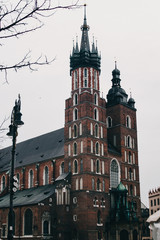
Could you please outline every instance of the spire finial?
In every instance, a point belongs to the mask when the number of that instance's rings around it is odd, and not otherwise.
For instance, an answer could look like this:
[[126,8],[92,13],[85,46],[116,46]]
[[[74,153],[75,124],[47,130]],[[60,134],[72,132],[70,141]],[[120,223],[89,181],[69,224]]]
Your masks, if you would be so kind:
[[115,69],[117,69],[117,61],[115,59]]

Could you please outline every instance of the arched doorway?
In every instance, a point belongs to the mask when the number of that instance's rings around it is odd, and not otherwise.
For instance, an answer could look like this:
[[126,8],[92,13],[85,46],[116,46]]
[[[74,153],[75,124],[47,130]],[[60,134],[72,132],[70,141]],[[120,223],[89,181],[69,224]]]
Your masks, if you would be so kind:
[[124,230],[123,229],[120,233],[120,240],[129,240],[128,233],[128,231]]

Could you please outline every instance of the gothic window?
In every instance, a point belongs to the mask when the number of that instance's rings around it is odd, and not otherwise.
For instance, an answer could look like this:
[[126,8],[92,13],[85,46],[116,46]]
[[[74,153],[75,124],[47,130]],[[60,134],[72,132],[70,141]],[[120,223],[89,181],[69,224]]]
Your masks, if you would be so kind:
[[90,134],[93,135],[93,124],[91,122],[90,127]]
[[97,122],[99,118],[98,110],[96,107],[94,110],[94,118]]
[[131,128],[131,119],[129,115],[126,117],[126,127]]
[[76,105],[78,104],[78,95],[79,94],[75,93],[73,99],[73,104]]
[[71,132],[72,133],[71,125],[69,128],[69,138],[73,137],[72,136]]
[[79,134],[82,135],[82,123],[80,123],[79,126]]
[[49,236],[49,223],[46,219],[44,222],[43,220],[43,235],[47,236],[48,234]]
[[127,147],[130,148],[131,148],[131,136],[127,136]]
[[100,173],[100,160],[98,158],[96,161],[96,173]]
[[73,111],[73,119],[74,121],[78,119],[78,109],[76,107]]
[[75,141],[73,144],[73,155],[77,155],[77,143]]
[[101,138],[103,138],[103,127],[101,125]]
[[103,178],[102,185],[102,190],[105,191],[105,180]]
[[133,164],[135,164],[135,153],[133,153]]
[[96,142],[95,147],[95,154],[98,155],[99,155],[99,144],[100,143]]
[[125,168],[125,177],[127,180],[128,175],[128,171],[126,166]]
[[103,175],[105,171],[104,170],[104,161],[102,161],[102,173]]
[[97,91],[97,72],[98,71],[94,70],[94,87]]
[[43,176],[43,181],[44,185],[50,184],[49,183],[49,173],[48,166],[45,166]]
[[133,169],[133,180],[136,180],[136,171],[137,170]]
[[83,172],[83,159],[81,159],[80,164],[80,172]]
[[83,188],[83,178],[80,178],[80,190],[84,189]]
[[73,165],[73,172],[74,174],[78,173],[78,161],[76,160],[74,160]]
[[125,152],[125,162],[127,162],[127,152],[125,150],[124,154]]
[[6,182],[5,180],[5,176],[3,175],[1,179],[1,190],[2,192],[5,188]]
[[98,124],[95,124],[95,137],[99,137],[99,128]]
[[91,153],[93,153],[93,141],[91,141]]
[[98,96],[96,92],[94,95],[94,104],[97,105],[98,105]]
[[73,133],[75,139],[76,136],[77,138],[77,126],[78,125],[74,124],[73,128],[74,132],[73,130],[74,134]]
[[107,128],[113,127],[112,126],[112,119],[109,115],[107,118]]
[[88,86],[88,71],[86,67],[84,70],[84,87],[87,88]]
[[78,85],[78,81],[77,72],[75,69],[74,76],[74,89],[77,89]]
[[102,143],[101,148],[101,155],[104,156],[104,145]]
[[33,186],[33,176],[34,178],[33,174],[33,170],[31,169],[29,172],[29,186],[27,187],[32,188]]
[[112,188],[116,188],[118,186],[119,182],[119,178],[120,174],[119,170],[119,166],[116,160],[114,158],[111,162],[110,171],[110,187]]
[[128,161],[131,165],[132,161],[132,155],[130,151],[129,150]]
[[60,175],[64,173],[64,162],[62,162],[60,166]]
[[133,180],[132,175],[133,175],[132,170],[130,167],[129,172],[129,180]]
[[83,141],[81,141],[81,153],[83,153]]
[[95,171],[94,170],[94,163],[92,158],[91,160],[91,172]]
[[92,180],[92,190],[95,190],[95,181],[93,177]]
[[134,188],[134,195],[137,196],[137,189],[135,185]]
[[24,218],[24,235],[32,235],[32,231],[33,225],[32,227],[33,223],[33,214],[31,210],[32,209],[28,209],[25,211]]
[[100,181],[98,177],[97,182],[97,190],[100,191],[101,190],[100,185]]
[[76,190],[80,189],[79,188],[79,183],[77,178],[76,180]]
[[68,148],[68,156],[72,155],[71,154],[71,147],[69,143]]

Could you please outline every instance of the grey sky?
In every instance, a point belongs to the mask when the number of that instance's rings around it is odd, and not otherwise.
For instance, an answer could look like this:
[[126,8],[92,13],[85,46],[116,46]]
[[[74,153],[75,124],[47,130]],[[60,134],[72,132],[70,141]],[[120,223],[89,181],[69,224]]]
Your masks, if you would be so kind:
[[[111,73],[114,67],[115,58],[118,63],[118,67],[121,72],[121,84],[128,94],[132,91],[132,95],[136,102],[138,131],[139,158],[142,201],[148,205],[148,191],[153,188],[160,186],[159,177],[160,162],[158,154],[160,129],[159,130],[160,117],[159,104],[160,70],[159,64],[160,54],[160,13],[159,15],[160,4],[159,0],[91,0],[87,0],[87,20],[90,27],[89,35],[91,43],[94,36],[98,43],[98,48],[101,53],[102,61],[100,82],[101,86],[101,91],[105,97],[111,85]],[[71,86],[71,81],[69,73],[69,56],[73,45],[73,41],[77,34],[80,43],[81,35],[80,27],[83,22],[83,9],[73,10],[58,10],[51,18],[45,19],[45,26],[40,30],[22,37],[18,40],[14,39],[4,42],[5,46],[1,47],[1,62],[11,63],[22,58],[24,54],[30,49],[35,57],[43,53],[50,58],[57,58],[50,66],[42,67],[37,71],[32,73],[23,69],[19,73],[10,72],[8,76],[9,84],[4,83],[3,75],[1,74],[0,96],[1,108],[1,113],[0,120],[2,121],[4,117],[10,115],[15,100],[20,92],[21,93],[23,120],[26,123],[19,130],[18,142],[37,136],[50,131],[55,130],[64,126],[64,117],[65,99],[70,96]],[[6,139],[2,146],[6,146],[11,144],[11,140]],[[6,124],[7,127],[10,123],[10,119]],[[79,1],[83,4],[85,1]]]

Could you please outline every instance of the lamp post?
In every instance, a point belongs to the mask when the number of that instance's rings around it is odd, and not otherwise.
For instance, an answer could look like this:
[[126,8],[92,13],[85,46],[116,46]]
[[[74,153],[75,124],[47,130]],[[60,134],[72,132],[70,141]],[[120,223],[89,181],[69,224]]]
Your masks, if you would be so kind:
[[13,238],[13,206],[14,184],[14,162],[15,158],[16,142],[16,138],[18,134],[17,130],[19,126],[24,124],[22,120],[21,122],[21,117],[22,115],[20,111],[21,107],[21,103],[20,94],[18,97],[18,102],[16,99],[15,104],[15,105],[13,108],[11,116],[11,123],[9,127],[9,131],[6,135],[12,137],[12,152],[11,150],[12,156],[11,161],[10,178],[10,203],[8,221],[8,240],[12,240]]

